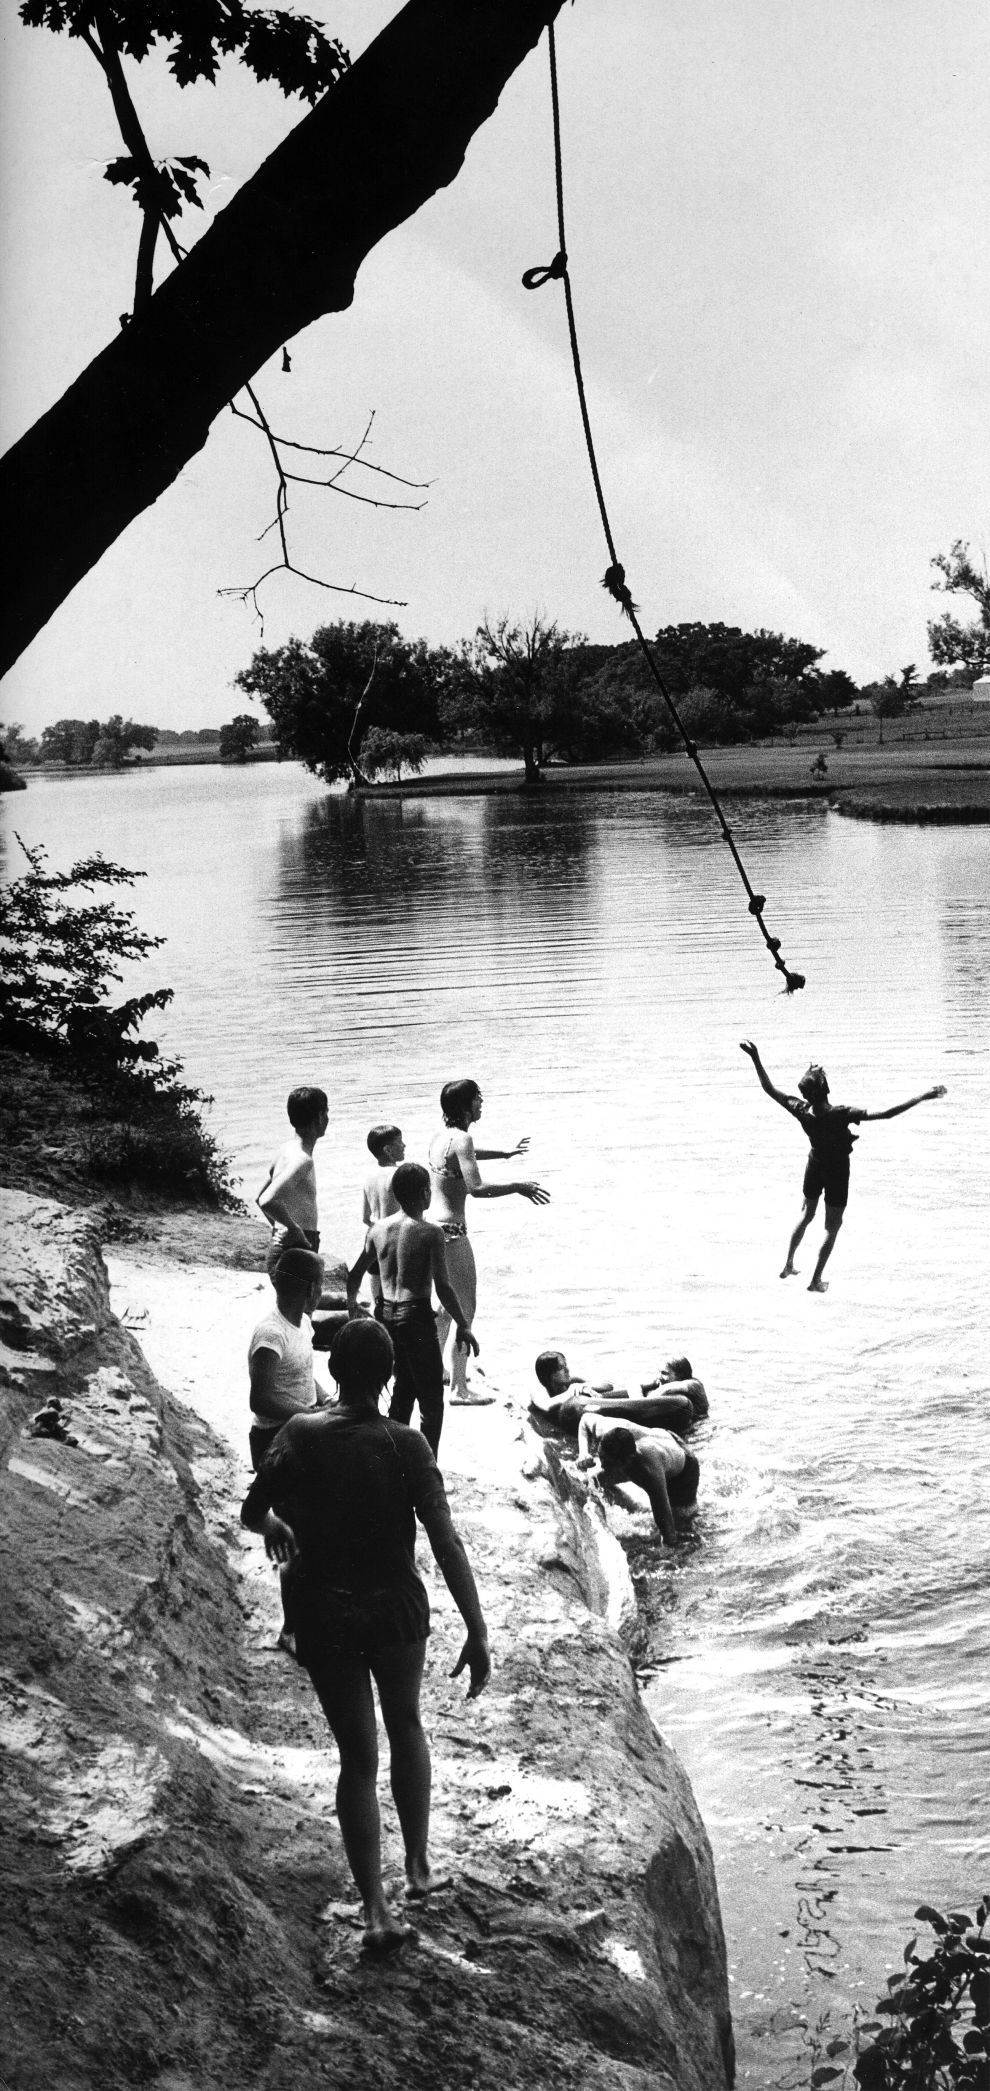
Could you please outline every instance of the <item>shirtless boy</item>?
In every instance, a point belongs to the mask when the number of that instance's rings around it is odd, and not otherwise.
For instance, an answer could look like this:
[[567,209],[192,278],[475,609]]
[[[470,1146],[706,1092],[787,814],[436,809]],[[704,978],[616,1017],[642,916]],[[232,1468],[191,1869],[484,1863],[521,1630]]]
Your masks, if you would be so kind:
[[808,1290],[823,1294],[828,1288],[821,1278],[842,1225],[848,1197],[850,1157],[855,1136],[852,1125],[894,1118],[926,1101],[943,1097],[947,1090],[940,1084],[896,1106],[872,1112],[856,1107],[833,1106],[829,1101],[829,1084],[824,1070],[813,1063],[799,1082],[797,1097],[777,1089],[769,1078],[754,1042],[744,1039],[740,1048],[752,1061],[763,1091],[800,1123],[809,1140],[811,1150],[803,1179],[803,1211],[789,1243],[781,1278],[796,1274],[793,1257],[815,1214],[820,1196],[825,1195],[825,1235]]
[[317,1142],[325,1133],[329,1124],[328,1098],[320,1088],[298,1087],[289,1094],[286,1109],[294,1134],[277,1155],[256,1202],[274,1231],[266,1262],[267,1273],[272,1280],[283,1251],[294,1246],[318,1252],[320,1241],[318,1224],[316,1175],[313,1154]]
[[700,1416],[708,1413],[707,1397],[701,1383],[688,1376],[684,1381],[664,1381],[664,1392],[645,1392],[635,1397],[610,1387],[594,1389],[570,1374],[564,1354],[547,1350],[539,1355],[534,1366],[541,1391],[530,1396],[531,1407],[551,1424],[576,1435],[582,1418],[589,1410],[618,1420],[627,1419],[639,1425],[686,1432]]
[[678,1534],[674,1511],[693,1512],[697,1497],[700,1474],[697,1458],[669,1431],[611,1419],[596,1413],[583,1416],[579,1429],[579,1450],[583,1464],[591,1464],[597,1455],[603,1481],[614,1490],[625,1507],[637,1508],[624,1497],[616,1484],[632,1481],[648,1494],[656,1525],[666,1545],[676,1545]]
[[[362,1220],[366,1233],[368,1227],[395,1214],[399,1208],[392,1189],[392,1179],[395,1167],[405,1159],[405,1144],[398,1126],[381,1124],[372,1128],[367,1135],[367,1145],[375,1161],[375,1167],[369,1172],[363,1187]],[[380,1283],[377,1271],[373,1270],[368,1275],[376,1312],[380,1293]]]
[[479,1349],[466,1311],[449,1278],[443,1229],[423,1218],[431,1196],[430,1174],[420,1164],[401,1162],[394,1171],[391,1188],[399,1210],[369,1227],[365,1248],[348,1275],[348,1303],[353,1307],[363,1272],[377,1270],[381,1286],[381,1319],[394,1348],[395,1368],[389,1420],[408,1425],[415,1403],[419,1404],[422,1432],[436,1457],[443,1423],[443,1365],[432,1302],[432,1290],[456,1326],[456,1341],[477,1355]]

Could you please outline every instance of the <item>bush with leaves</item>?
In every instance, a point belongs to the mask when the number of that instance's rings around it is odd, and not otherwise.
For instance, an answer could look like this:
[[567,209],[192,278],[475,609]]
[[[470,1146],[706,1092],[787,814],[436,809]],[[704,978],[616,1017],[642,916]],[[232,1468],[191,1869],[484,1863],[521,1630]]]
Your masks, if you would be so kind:
[[130,911],[91,896],[101,887],[131,886],[139,875],[96,855],[77,862],[66,872],[50,871],[42,847],[30,848],[17,836],[29,869],[0,893],[0,1043],[71,1066],[89,1100],[88,1156],[91,1173],[107,1178],[134,1178],[228,1207],[237,1204],[225,1158],[200,1121],[200,1109],[211,1100],[181,1082],[181,1061],[162,1057],[155,1042],[135,1036],[144,1016],[171,1003],[174,990],[165,987],[112,1003],[111,987],[123,979],[122,967],[158,948],[165,940],[139,930]]
[[[876,2011],[891,2023],[861,2028],[875,2035],[860,2051],[852,2075],[864,2091],[985,2091],[990,2079],[990,1938],[986,1936],[990,1896],[983,1896],[974,1919],[964,1912],[943,1913],[923,1903],[914,1914],[936,1933],[933,1951],[919,1954],[915,1937],[904,1950],[904,1969],[889,1979],[888,1994],[879,2001]],[[826,2084],[836,2072],[814,2072],[811,2084]]]
[[258,740],[260,732],[259,722],[250,714],[238,714],[219,729],[219,756],[221,761],[233,760],[242,763],[246,762]]

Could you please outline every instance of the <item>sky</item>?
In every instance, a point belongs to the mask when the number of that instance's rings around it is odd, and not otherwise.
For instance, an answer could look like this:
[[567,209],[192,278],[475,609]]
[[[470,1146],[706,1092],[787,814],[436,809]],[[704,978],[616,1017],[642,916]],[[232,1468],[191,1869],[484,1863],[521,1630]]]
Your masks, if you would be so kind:
[[[990,431],[990,8],[977,0],[579,0],[557,19],[568,249],[589,401],[615,539],[647,631],[689,618],[776,629],[812,642],[859,681],[927,662],[926,621],[947,606],[932,590],[931,556],[961,537],[986,557]],[[2,715],[36,733],[57,717],[123,714],[167,728],[218,724],[249,705],[232,680],[260,644],[277,646],[339,616],[392,616],[406,634],[454,644],[486,617],[544,615],[599,642],[622,642],[629,632],[599,584],[608,561],[577,416],[561,287],[526,293],[520,277],[557,247],[546,40],[513,78],[455,182],[376,249],[360,271],[352,310],[323,319],[291,343],[291,374],[270,363],[256,381],[275,428],[308,443],[354,445],[374,414],[368,458],[426,486],[416,512],[388,512],[299,488],[289,517],[293,559],[324,578],[402,602],[386,610],[276,574],[262,589],[263,630],[249,606],[218,591],[253,581],[270,562],[274,487],[262,439],[226,414],[173,487],[127,530],[54,617],[4,681]],[[131,295],[138,220],[126,193],[102,180],[102,165],[121,150],[101,73],[80,43],[21,26],[9,5],[0,34],[3,109],[3,445],[29,427],[112,337]],[[187,211],[179,231],[190,243],[305,110],[226,66],[219,87],[177,91],[160,58],[128,73],[155,154],[199,153],[212,167],[207,213]],[[397,8],[374,0],[312,0],[308,9],[357,56]]]

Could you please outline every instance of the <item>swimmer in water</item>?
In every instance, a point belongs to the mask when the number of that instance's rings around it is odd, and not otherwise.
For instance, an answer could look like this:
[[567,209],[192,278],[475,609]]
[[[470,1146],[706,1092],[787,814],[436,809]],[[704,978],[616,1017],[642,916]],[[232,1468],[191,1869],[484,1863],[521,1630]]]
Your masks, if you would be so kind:
[[763,1091],[800,1123],[809,1140],[811,1150],[803,1179],[803,1211],[790,1239],[781,1278],[796,1274],[793,1258],[815,1214],[822,1193],[825,1201],[825,1235],[808,1290],[823,1294],[828,1288],[821,1278],[842,1225],[848,1197],[850,1158],[855,1135],[853,1125],[894,1118],[924,1102],[945,1096],[946,1088],[939,1084],[902,1103],[879,1112],[830,1104],[826,1071],[813,1063],[798,1083],[798,1096],[778,1090],[770,1080],[753,1041],[743,1040],[740,1048],[752,1061]]
[[[593,1387],[571,1375],[564,1355],[557,1351],[543,1351],[534,1364],[541,1391],[530,1395],[531,1408],[555,1426],[576,1436],[583,1416],[590,1412],[647,1427],[659,1427],[683,1434],[701,1417],[708,1413],[708,1399],[702,1384],[689,1373],[681,1381],[665,1379],[662,1393],[645,1390],[637,1396],[611,1386]],[[675,1362],[689,1364],[686,1359]]]
[[675,1546],[679,1537],[675,1514],[692,1515],[696,1504],[700,1474],[698,1459],[671,1433],[664,1429],[649,1428],[596,1415],[586,1415],[580,1424],[579,1439],[583,1464],[591,1464],[597,1455],[603,1481],[626,1508],[638,1508],[622,1495],[620,1484],[630,1481],[644,1490],[648,1497],[656,1524],[666,1545]]

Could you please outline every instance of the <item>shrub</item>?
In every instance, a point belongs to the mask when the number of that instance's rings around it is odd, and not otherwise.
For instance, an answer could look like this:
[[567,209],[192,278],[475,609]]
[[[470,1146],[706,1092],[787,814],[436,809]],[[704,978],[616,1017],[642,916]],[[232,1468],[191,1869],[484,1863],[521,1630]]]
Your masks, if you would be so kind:
[[[904,1950],[904,1970],[889,1979],[888,1994],[879,2001],[876,2012],[890,2024],[871,2023],[860,2029],[875,2036],[860,2051],[851,2073],[864,2091],[985,2091],[990,2063],[990,1939],[986,1935],[990,1896],[984,1896],[973,1919],[963,1911],[944,1914],[923,1903],[914,1914],[937,1934],[932,1952],[918,1954],[916,1938]],[[823,2084],[832,2077],[816,2071],[811,2080]]]
[[110,1003],[111,985],[121,981],[123,964],[141,959],[165,941],[138,929],[131,913],[106,900],[78,899],[100,887],[131,886],[139,875],[98,856],[77,861],[68,872],[50,872],[43,848],[30,848],[17,836],[29,870],[4,889],[0,911],[0,1042],[71,1067],[86,1099],[85,1145],[90,1173],[103,1178],[128,1178],[227,1207],[237,1206],[226,1159],[201,1122],[201,1110],[212,1100],[181,1082],[182,1062],[161,1056],[156,1042],[135,1036],[144,1016],[171,1003],[173,990],[165,988]]

